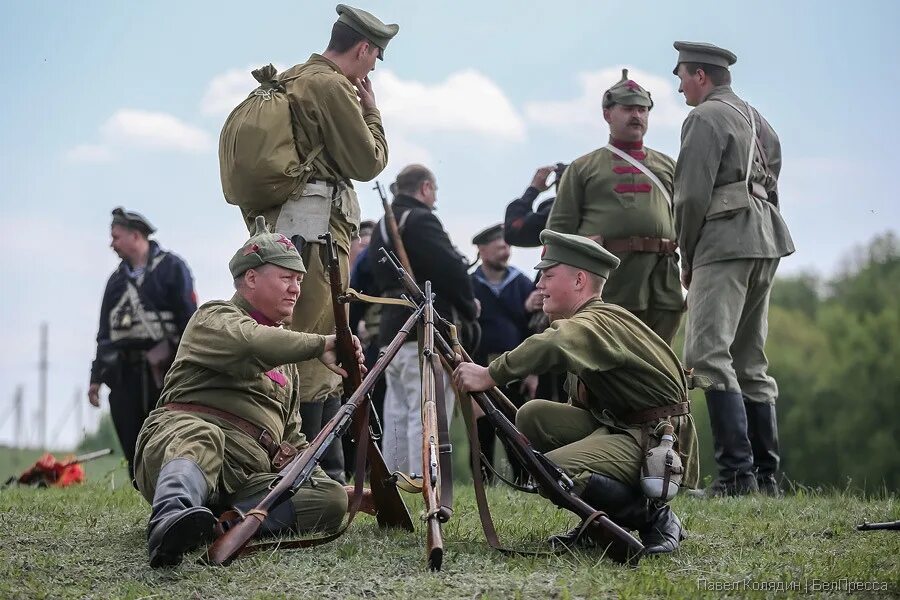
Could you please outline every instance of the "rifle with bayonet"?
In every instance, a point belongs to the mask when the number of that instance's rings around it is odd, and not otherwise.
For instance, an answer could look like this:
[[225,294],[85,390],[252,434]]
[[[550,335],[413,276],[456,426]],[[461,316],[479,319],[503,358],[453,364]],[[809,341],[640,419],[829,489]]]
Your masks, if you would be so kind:
[[[269,511],[282,502],[287,501],[304,485],[308,483],[313,471],[326,451],[350,426],[353,415],[364,402],[368,402],[368,395],[398,352],[421,315],[422,309],[416,309],[387,347],[363,380],[334,416],[322,429],[305,450],[291,461],[279,474],[278,478],[271,484],[269,492],[253,510],[242,515],[228,514],[222,516],[220,523],[225,531],[207,550],[206,561],[215,565],[227,565],[240,554],[258,548],[268,548],[264,545],[247,547],[248,543],[258,531]],[[349,526],[349,522],[338,532],[320,538],[276,543],[279,547],[307,547],[321,544],[339,537]]]
[[[616,562],[634,565],[639,560],[644,546],[630,534],[612,521],[601,511],[596,510],[573,492],[573,482],[561,468],[533,447],[527,437],[518,430],[505,412],[515,411],[515,406],[495,387],[485,392],[472,392],[468,394],[494,426],[498,436],[513,453],[532,478],[541,494],[558,507],[571,511],[582,519],[580,535],[587,535]],[[434,340],[436,349],[449,369],[455,369],[462,361],[472,361],[454,338],[452,325],[443,319],[436,311],[432,311],[435,328]],[[420,309],[424,307],[426,299],[420,288],[393,256],[381,248],[382,260],[394,270],[400,287],[411,301]],[[489,513],[485,496],[476,478],[476,498],[486,538],[492,547],[502,551],[509,551],[501,547]],[[468,429],[470,436],[470,444],[474,444],[472,428],[471,423]]]
[[[391,476],[380,450],[369,429],[371,400],[367,394],[359,410],[354,413],[351,431],[356,445],[357,458],[354,479],[355,487],[351,513],[358,508],[365,476],[365,461],[367,456],[371,473],[370,485],[376,512],[376,519],[380,527],[398,527],[410,531],[414,529],[411,517],[396,486],[391,481]],[[336,328],[336,350],[338,361],[347,373],[343,380],[343,393],[346,401],[360,385],[362,380],[362,374],[356,358],[356,346],[349,326],[346,304],[349,300],[345,298],[336,246],[330,232],[319,236],[326,246],[332,305]]]

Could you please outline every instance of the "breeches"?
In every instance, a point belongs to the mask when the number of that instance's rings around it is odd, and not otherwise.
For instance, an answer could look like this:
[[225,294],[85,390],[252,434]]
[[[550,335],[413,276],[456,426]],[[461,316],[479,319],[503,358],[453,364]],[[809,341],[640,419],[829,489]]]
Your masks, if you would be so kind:
[[603,474],[630,485],[637,485],[642,457],[640,446],[631,435],[612,431],[598,422],[589,411],[566,404],[536,399],[525,403],[517,412],[516,425],[538,451],[542,452],[570,476],[580,492],[592,474]]
[[769,403],[774,403],[778,394],[777,383],[767,374],[768,362],[764,350],[768,329],[768,308],[770,292],[779,259],[738,259],[711,263],[694,269],[688,299],[688,315],[684,355],[685,366],[711,379],[715,390],[741,393],[747,401]]
[[[152,502],[160,469],[169,461],[178,458],[187,458],[197,463],[204,473],[211,493],[208,503],[213,508],[226,509],[235,502],[260,494],[277,478],[265,451],[243,432],[220,426],[193,413],[157,410],[148,419],[138,439],[135,478],[140,492],[148,502]],[[330,531],[339,527],[346,512],[348,500],[344,487],[329,477],[317,466],[310,484],[305,485],[291,498],[296,514],[296,528],[298,532],[315,530]]]

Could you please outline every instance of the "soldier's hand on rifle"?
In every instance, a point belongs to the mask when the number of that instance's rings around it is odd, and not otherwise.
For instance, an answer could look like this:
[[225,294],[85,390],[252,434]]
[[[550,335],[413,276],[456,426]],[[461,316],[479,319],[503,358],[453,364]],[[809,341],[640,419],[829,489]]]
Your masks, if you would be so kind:
[[90,404],[95,407],[100,407],[99,393],[101,384],[97,383],[93,383],[89,385],[88,394],[88,399]]
[[354,85],[355,85],[360,102],[363,109],[371,109],[376,108],[376,103],[371,81],[367,75],[365,78],[357,79]]
[[458,389],[464,392],[475,392],[488,390],[496,385],[487,368],[473,363],[463,362],[454,370],[453,377],[454,383]]
[[[348,376],[347,372],[339,365],[336,349],[336,335],[325,336],[326,343],[322,355],[318,358],[327,368],[335,373],[344,377]],[[361,374],[365,374],[367,370],[364,364],[364,356],[360,341],[356,336],[352,336],[357,359],[360,369]]]
[[547,190],[549,187],[548,179],[550,174],[555,170],[555,166],[545,166],[539,168],[535,173],[532,181],[531,186],[542,192]]

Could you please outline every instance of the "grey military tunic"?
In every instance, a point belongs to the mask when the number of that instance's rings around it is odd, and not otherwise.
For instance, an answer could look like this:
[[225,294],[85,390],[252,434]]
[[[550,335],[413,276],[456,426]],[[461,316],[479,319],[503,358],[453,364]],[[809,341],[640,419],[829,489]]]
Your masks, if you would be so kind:
[[[689,114],[683,125],[681,148],[676,168],[674,207],[679,246],[682,252],[682,270],[690,272],[692,280],[688,297],[688,319],[684,359],[686,366],[712,379],[715,389],[741,392],[750,401],[773,402],[778,393],[774,380],[768,376],[764,347],[767,331],[767,313],[769,293],[779,259],[794,252],[793,240],[779,210],[778,179],[781,168],[781,149],[777,134],[763,117],[735,94],[728,85],[715,87],[707,98]],[[753,154],[748,177],[748,161],[752,146]],[[754,122],[756,129],[756,139],[751,134]]]

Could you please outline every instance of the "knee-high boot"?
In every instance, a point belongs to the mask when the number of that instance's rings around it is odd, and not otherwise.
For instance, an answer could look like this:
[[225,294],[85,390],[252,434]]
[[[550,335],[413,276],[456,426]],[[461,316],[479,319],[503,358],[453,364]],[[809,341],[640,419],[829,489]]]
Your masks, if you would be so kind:
[[754,472],[752,448],[748,436],[748,418],[742,395],[736,392],[718,391],[706,391],[706,398],[713,438],[715,458],[719,468],[719,475],[707,491],[708,496],[725,496],[742,495],[758,491],[758,486]]
[[189,459],[179,458],[170,461],[163,466],[158,477],[152,505],[152,511],[148,526],[148,548],[151,568],[176,566],[181,563],[184,553],[212,540],[216,518],[205,505],[209,492],[204,473],[196,463]]

